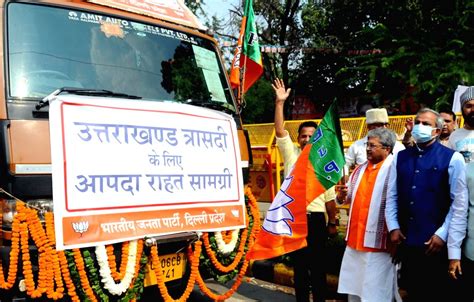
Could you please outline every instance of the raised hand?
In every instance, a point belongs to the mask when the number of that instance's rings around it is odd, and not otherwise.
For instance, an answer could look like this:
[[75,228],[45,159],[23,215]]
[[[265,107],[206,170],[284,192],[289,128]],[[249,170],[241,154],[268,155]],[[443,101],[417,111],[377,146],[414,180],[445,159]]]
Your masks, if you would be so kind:
[[412,132],[414,124],[413,120],[414,119],[410,117],[406,119],[405,126],[407,132],[410,133]]
[[278,103],[284,104],[284,103],[288,97],[291,91],[291,88],[286,89],[283,80],[277,78],[272,85],[273,88],[275,92],[276,97],[275,102]]

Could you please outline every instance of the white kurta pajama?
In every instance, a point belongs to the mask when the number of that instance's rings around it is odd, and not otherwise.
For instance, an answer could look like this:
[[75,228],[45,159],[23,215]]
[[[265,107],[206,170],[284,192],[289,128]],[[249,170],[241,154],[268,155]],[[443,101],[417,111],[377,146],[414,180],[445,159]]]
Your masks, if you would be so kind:
[[[359,301],[390,302],[394,300],[401,301],[398,291],[396,267],[392,262],[391,256],[388,252],[382,251],[373,252],[369,251],[359,251],[347,245],[343,258],[339,278],[338,292],[348,294],[351,301],[354,297]],[[386,189],[386,180],[393,156],[389,155],[382,164],[375,180],[371,197],[363,241],[364,247],[375,249],[386,249],[387,232],[385,226],[384,213]],[[353,205],[361,181],[369,163],[367,162],[356,169],[349,179],[348,186],[348,198]],[[346,241],[349,238],[350,226],[353,209],[351,206],[349,217],[349,223],[347,228]]]

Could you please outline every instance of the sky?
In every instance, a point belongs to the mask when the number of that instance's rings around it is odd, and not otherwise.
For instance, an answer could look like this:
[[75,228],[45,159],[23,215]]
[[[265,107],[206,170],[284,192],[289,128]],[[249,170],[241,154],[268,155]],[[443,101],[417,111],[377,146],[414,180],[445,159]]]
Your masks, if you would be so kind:
[[234,6],[231,5],[237,6],[239,2],[239,0],[203,0],[205,9],[204,10],[209,13],[209,17],[216,15],[220,18],[228,18],[229,14],[229,10]]
[[[210,20],[213,15],[217,16],[224,24],[228,23],[231,16],[230,10],[237,6],[241,0],[200,0],[204,2],[204,11],[207,13],[206,17]],[[224,59],[227,65],[232,61],[233,56],[234,48],[233,46],[229,47],[224,46],[220,40],[218,39]],[[203,24],[205,23],[205,19],[198,15],[198,17]],[[234,36],[237,37],[238,33],[237,31]],[[235,18],[235,13],[231,15]],[[224,36],[223,39],[227,39]],[[229,32],[225,34],[230,34]]]

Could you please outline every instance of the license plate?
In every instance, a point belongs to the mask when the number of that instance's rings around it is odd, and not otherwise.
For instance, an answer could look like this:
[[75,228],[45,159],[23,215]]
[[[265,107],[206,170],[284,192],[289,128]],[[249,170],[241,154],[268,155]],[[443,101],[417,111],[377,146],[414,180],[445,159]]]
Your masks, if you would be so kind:
[[[185,269],[186,261],[183,253],[179,253],[175,254],[164,255],[159,257],[160,263],[160,267],[162,270],[165,282],[166,282],[182,278]],[[156,277],[153,269],[154,269],[150,257],[147,266],[147,271],[144,282],[144,286],[156,285],[157,283]]]

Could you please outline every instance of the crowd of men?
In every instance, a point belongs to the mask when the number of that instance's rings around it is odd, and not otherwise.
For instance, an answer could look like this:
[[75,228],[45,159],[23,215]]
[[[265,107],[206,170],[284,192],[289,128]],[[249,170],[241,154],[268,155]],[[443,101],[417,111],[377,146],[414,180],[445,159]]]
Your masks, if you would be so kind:
[[[323,301],[327,298],[325,260],[329,256],[324,248],[327,238],[336,234],[336,204],[350,204],[349,218],[346,236],[346,245],[339,276],[338,293],[347,294],[348,301],[401,301],[398,288],[404,288],[406,301],[474,301],[474,291],[469,287],[474,279],[474,86],[470,86],[460,97],[464,127],[455,130],[456,116],[452,111],[443,109],[439,112],[426,108],[419,110],[414,120],[407,119],[402,144],[398,142],[396,134],[390,129],[388,114],[384,108],[371,109],[366,112],[367,136],[353,143],[346,153],[346,169],[351,172],[348,180],[330,189],[310,203],[307,208],[308,227],[307,248],[294,252],[295,289],[297,302],[309,301],[311,291],[314,301]],[[276,142],[285,162],[285,172],[290,169],[318,125],[313,122],[302,123],[298,130],[298,147],[294,146],[284,126],[283,108],[290,91],[278,78],[272,85],[276,94],[275,109]]]

